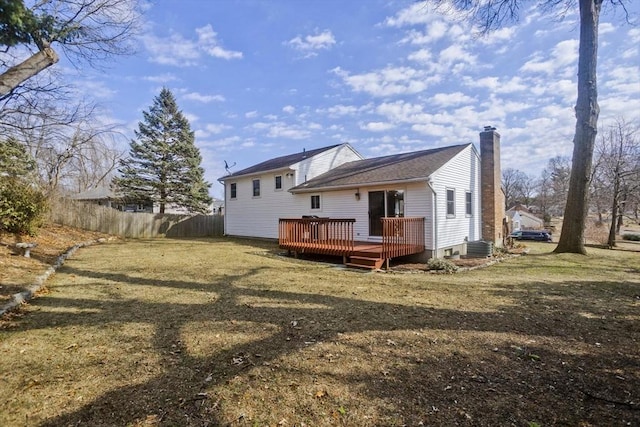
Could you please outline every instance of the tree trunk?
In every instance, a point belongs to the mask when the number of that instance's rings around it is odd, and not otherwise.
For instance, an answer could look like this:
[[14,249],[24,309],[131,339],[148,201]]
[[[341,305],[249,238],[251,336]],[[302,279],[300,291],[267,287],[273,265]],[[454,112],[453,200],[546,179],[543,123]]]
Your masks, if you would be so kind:
[[578,76],[578,95],[576,105],[576,127],[570,181],[561,234],[559,242],[554,252],[559,253],[571,253],[586,254],[584,243],[584,234],[588,208],[588,192],[591,167],[597,129],[597,123],[599,112],[599,107],[597,101],[597,81],[596,74],[599,16],[601,8],[602,0],[579,0],[580,16],[580,30]]
[[616,246],[615,240],[616,232],[616,222],[617,222],[619,203],[618,205],[619,191],[619,178],[616,171],[615,182],[614,180],[613,199],[611,213],[611,222],[607,244],[609,248]]
[[45,47],[21,63],[9,69],[0,75],[0,98],[4,97],[22,83],[40,72],[46,68],[58,62],[59,58],[55,51],[49,47]]

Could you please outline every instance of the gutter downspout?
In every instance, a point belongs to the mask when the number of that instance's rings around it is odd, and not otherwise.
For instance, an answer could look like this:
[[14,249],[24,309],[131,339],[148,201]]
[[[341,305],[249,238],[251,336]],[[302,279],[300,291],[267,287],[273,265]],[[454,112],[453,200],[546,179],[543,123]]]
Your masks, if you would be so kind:
[[229,205],[227,198],[227,192],[226,181],[222,181],[224,182],[224,202],[223,223],[223,236],[226,236],[227,224],[227,209]]
[[438,228],[437,223],[438,223],[437,218],[437,194],[432,186],[432,182],[430,177],[427,181],[427,185],[431,191],[433,195],[432,210],[432,219],[433,217],[432,226],[433,243],[432,252],[432,257],[437,259],[438,255],[437,253],[438,245],[438,237],[437,232]]

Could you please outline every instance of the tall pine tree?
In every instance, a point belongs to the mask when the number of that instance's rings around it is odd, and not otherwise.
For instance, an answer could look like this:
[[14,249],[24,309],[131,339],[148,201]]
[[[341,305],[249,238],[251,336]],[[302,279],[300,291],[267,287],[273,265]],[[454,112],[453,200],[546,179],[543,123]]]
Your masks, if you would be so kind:
[[212,201],[208,193],[211,184],[204,180],[204,170],[200,165],[202,160],[199,150],[194,143],[194,135],[187,120],[177,106],[174,96],[167,88],[163,88],[148,111],[143,112],[144,120],[138,124],[139,129],[135,131],[136,139],[131,141],[130,156],[120,162],[119,172],[121,176],[114,180],[115,189],[123,194],[126,199],[133,201],[149,200],[160,205],[160,213],[165,213],[165,209],[168,204],[185,208],[190,212],[205,213]]

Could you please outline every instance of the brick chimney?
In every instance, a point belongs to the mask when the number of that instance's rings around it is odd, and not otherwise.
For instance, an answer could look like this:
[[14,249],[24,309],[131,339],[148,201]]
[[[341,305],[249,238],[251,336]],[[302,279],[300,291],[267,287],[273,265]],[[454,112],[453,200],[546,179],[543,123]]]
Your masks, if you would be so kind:
[[496,128],[491,126],[485,126],[484,131],[480,133],[481,180],[481,198],[482,240],[494,242],[494,246],[501,247],[503,244],[503,221],[505,217],[505,199],[501,184],[500,147],[500,134],[496,132]]

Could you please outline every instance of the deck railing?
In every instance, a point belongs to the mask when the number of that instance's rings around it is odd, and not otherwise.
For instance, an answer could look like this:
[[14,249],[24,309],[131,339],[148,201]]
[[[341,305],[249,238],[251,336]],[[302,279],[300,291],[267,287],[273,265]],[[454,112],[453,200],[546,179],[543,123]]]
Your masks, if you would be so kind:
[[354,227],[355,219],[317,218],[306,218],[284,219],[279,219],[279,244],[281,248],[297,252],[306,252],[330,255],[346,255],[354,251]]
[[388,259],[422,252],[425,248],[425,240],[424,217],[388,217],[382,219],[383,226],[382,247],[382,255],[384,259]]

